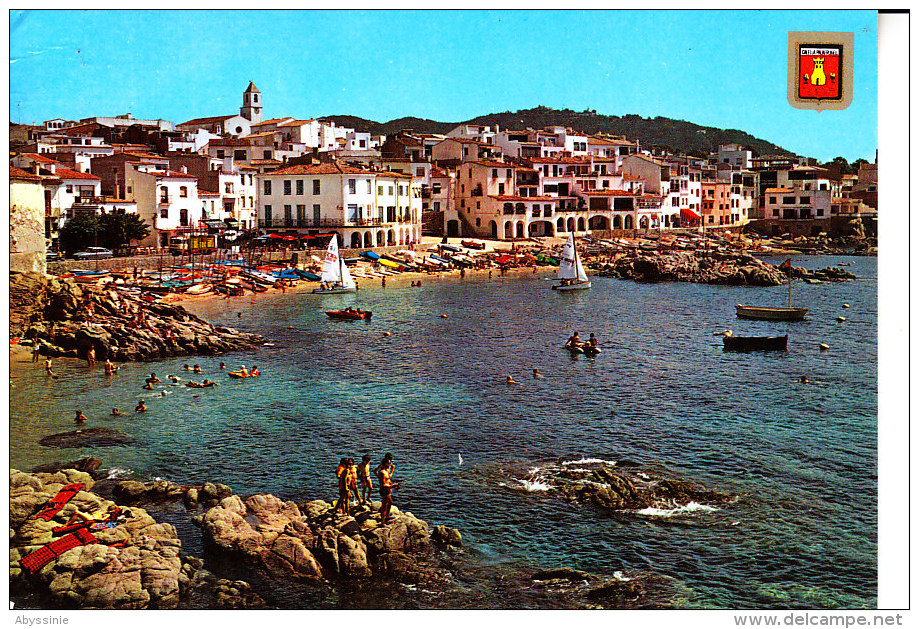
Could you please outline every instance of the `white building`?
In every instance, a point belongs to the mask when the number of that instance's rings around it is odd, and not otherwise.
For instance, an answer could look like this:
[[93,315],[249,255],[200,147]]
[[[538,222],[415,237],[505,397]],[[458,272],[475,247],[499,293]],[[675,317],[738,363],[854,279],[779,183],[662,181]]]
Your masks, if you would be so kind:
[[202,219],[202,204],[198,197],[197,178],[187,173],[159,170],[152,164],[140,164],[135,168],[125,170],[125,178],[130,200],[136,201],[138,215],[152,227],[150,236],[139,244],[161,248],[168,247],[169,237],[202,229],[199,223]]
[[728,144],[726,145],[720,145],[717,151],[716,156],[717,162],[730,164],[732,167],[740,169],[749,169],[752,164],[752,151],[748,150],[737,144]]
[[258,175],[259,199],[259,227],[268,232],[281,232],[308,235],[335,231],[345,247],[358,248],[405,245],[421,242],[421,188],[411,175],[391,172],[376,172],[334,163],[291,166]]

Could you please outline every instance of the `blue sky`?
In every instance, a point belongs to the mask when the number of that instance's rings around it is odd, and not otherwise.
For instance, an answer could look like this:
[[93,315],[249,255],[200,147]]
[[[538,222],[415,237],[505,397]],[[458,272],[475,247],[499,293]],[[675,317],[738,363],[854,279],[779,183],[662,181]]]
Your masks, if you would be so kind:
[[[293,12],[271,11],[14,11],[10,13],[10,120],[30,123],[58,117],[73,119],[130,112],[136,117],[183,121],[197,117],[238,113],[242,92],[252,79],[263,94],[265,118],[289,115],[303,118],[350,114],[382,122],[407,115],[453,123],[491,112],[523,109],[541,105],[617,115],[666,116],[708,126],[741,129],[798,153],[827,160],[837,156],[873,159],[877,145],[877,17],[874,11],[518,11],[311,11]],[[848,110],[818,112],[792,109],[786,101],[787,32],[801,30],[855,32],[854,101]]]

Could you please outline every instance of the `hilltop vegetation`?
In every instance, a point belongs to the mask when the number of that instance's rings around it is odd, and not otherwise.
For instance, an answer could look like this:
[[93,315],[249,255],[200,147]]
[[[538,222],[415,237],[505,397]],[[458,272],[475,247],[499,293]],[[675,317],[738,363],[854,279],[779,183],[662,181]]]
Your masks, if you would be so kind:
[[598,114],[594,109],[577,112],[568,109],[558,110],[540,106],[531,109],[490,114],[459,122],[444,122],[412,117],[401,118],[382,123],[347,115],[328,116],[324,118],[345,126],[376,135],[393,133],[403,129],[411,129],[417,133],[445,133],[461,124],[490,126],[499,125],[501,129],[522,130],[528,127],[535,129],[558,125],[589,134],[603,133],[624,136],[629,140],[638,140],[643,147],[659,147],[703,157],[722,144],[735,143],[749,148],[755,155],[772,154],[791,154],[789,151],[737,129],[721,129],[697,125],[690,122],[662,117],[646,118],[637,115],[613,116]]

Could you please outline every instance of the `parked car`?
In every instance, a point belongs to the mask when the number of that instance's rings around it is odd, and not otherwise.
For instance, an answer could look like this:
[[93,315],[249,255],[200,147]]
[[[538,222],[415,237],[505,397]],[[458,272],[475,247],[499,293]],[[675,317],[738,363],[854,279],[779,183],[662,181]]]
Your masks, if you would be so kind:
[[57,261],[63,259],[60,253],[53,251],[46,251],[46,261]]
[[109,249],[101,247],[89,247],[85,250],[74,254],[74,259],[104,259],[113,257],[113,252]]

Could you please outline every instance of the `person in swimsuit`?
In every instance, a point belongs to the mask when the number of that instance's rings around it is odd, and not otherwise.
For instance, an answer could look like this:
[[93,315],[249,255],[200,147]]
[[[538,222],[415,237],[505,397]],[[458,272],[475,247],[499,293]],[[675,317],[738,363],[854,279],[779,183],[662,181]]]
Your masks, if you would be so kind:
[[87,417],[83,414],[81,410],[76,410],[76,415],[73,421],[77,424],[82,424],[86,422],[87,421]]
[[146,379],[147,384],[148,383],[158,383],[162,381],[156,376],[155,372],[151,372],[150,377]]
[[335,512],[341,511],[344,515],[350,515],[349,509],[350,505],[350,467],[347,458],[342,458],[336,472],[338,479],[339,495],[339,499],[335,507]]
[[144,412],[148,409],[145,405],[144,400],[140,400],[138,404],[135,409],[135,412]]
[[361,464],[359,465],[357,474],[361,484],[360,505],[370,504],[372,496],[372,492],[373,488],[372,481],[370,474],[370,467],[371,456],[368,454],[363,455]]
[[112,411],[111,415],[114,417],[120,416],[124,415],[116,408],[113,408]]
[[201,372],[201,368],[199,364],[195,364],[193,370],[194,373],[196,374],[200,374]]
[[250,377],[254,377],[259,375],[260,371],[257,366],[253,366],[253,368],[249,374]]
[[573,348],[580,348],[582,345],[579,334],[576,330],[573,335],[570,337],[566,343],[566,347]]
[[355,498],[360,507],[360,495],[357,484],[358,476],[358,467],[354,462],[353,458],[348,458],[349,490],[349,508],[350,506],[350,499],[351,497]]
[[389,518],[392,505],[392,491],[398,487],[400,483],[396,483],[392,482],[392,474],[394,470],[394,466],[391,454],[387,453],[377,472],[378,478],[380,485],[380,494],[382,503],[380,513],[380,524],[386,526],[389,522]]
[[104,365],[104,369],[105,375],[113,375],[116,370],[117,372],[117,366],[116,368],[110,359],[106,359],[106,361]]
[[45,370],[47,374],[53,376],[55,375],[52,369],[52,361],[50,357],[45,360],[44,365]]

